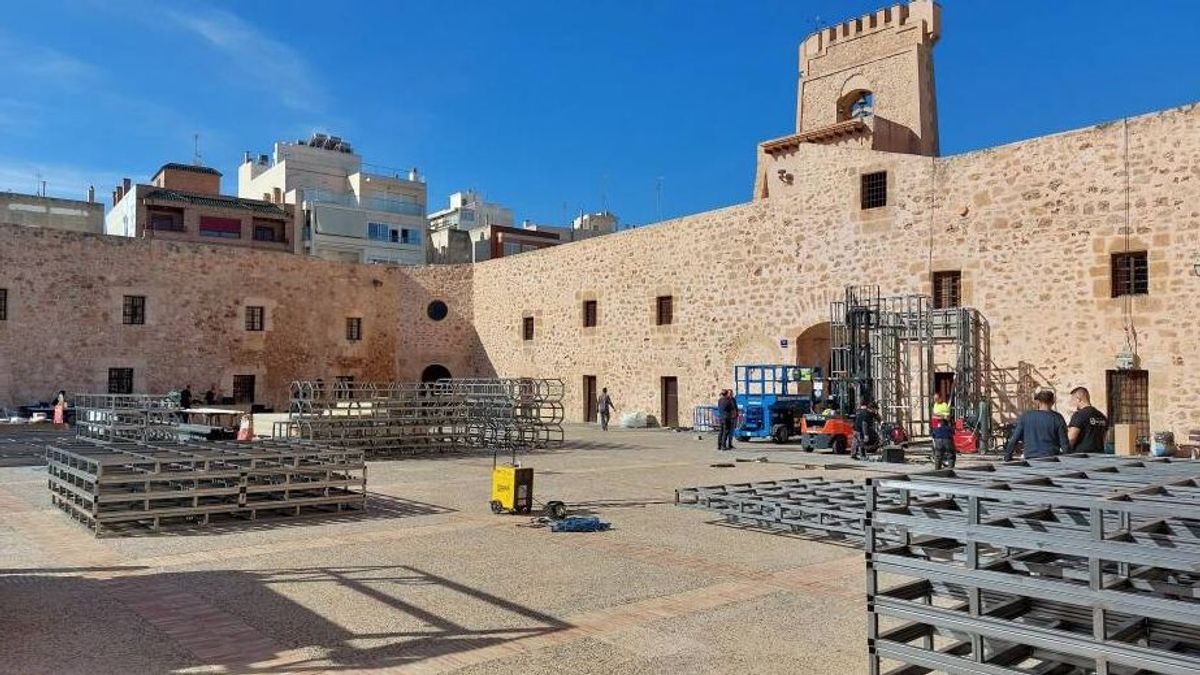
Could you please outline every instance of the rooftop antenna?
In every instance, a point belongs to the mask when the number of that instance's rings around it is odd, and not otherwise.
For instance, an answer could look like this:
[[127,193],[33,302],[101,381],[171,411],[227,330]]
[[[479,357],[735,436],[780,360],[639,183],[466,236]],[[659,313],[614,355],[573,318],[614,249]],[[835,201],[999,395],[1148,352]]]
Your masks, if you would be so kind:
[[600,186],[601,190],[600,194],[601,202],[601,212],[607,212],[607,181],[608,177],[605,173],[601,178],[601,184]]
[[35,174],[35,193],[39,196],[44,196],[45,190],[45,183],[47,182],[42,179],[42,174],[39,170]]
[[202,159],[199,146],[199,133],[194,133],[194,149],[193,164],[196,166],[201,166],[202,163],[201,160]]

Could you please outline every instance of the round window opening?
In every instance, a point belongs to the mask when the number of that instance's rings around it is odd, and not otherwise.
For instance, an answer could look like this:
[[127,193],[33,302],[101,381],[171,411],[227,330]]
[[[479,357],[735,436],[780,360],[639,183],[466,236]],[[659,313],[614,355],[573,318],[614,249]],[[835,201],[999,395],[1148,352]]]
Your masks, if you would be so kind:
[[435,321],[441,321],[448,315],[448,307],[443,301],[435,300],[428,305],[427,310],[427,314],[429,318]]

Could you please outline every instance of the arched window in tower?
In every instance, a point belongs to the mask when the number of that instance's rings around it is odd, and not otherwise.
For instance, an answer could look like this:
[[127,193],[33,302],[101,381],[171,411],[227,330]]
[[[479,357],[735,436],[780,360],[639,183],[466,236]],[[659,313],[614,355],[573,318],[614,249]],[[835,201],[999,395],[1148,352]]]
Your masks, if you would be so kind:
[[874,100],[872,91],[859,89],[847,93],[840,98],[838,104],[838,122],[856,119],[867,119],[874,113]]

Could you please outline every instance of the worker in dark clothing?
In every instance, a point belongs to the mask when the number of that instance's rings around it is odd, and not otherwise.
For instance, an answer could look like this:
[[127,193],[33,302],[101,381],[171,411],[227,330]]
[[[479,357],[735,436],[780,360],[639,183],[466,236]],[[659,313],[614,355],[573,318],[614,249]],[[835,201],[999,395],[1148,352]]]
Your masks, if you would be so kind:
[[1108,418],[1091,404],[1089,390],[1084,387],[1077,387],[1071,391],[1072,401],[1075,405],[1076,411],[1071,418],[1067,428],[1068,440],[1071,445],[1070,451],[1074,453],[1103,453],[1108,426]]
[[732,440],[734,429],[736,425],[738,409],[732,391],[727,389],[722,391],[717,403],[719,423],[718,450],[733,450]]
[[853,423],[854,437],[854,445],[852,455],[853,459],[866,459],[869,451],[877,447],[879,443],[878,427],[880,419],[874,403],[865,400],[860,406],[859,410],[855,414]]
[[1054,392],[1045,389],[1034,396],[1038,409],[1025,412],[1020,418],[1005,447],[1003,460],[1011,461],[1014,450],[1019,442],[1024,442],[1024,459],[1052,456],[1064,452],[1068,452],[1070,447],[1068,439],[1066,424],[1061,414],[1053,410],[1055,399]]
[[190,385],[186,385],[180,393],[180,407],[183,409],[187,409],[191,407],[192,401],[192,393],[190,389]]
[[607,432],[611,411],[615,409],[613,402],[605,387],[598,398],[597,403],[602,430]]

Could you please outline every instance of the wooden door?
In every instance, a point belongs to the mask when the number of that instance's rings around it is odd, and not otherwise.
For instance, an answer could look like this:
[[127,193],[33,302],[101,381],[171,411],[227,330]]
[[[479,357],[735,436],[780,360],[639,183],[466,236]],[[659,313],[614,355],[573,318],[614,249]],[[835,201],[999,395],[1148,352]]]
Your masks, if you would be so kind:
[[678,415],[678,385],[676,377],[661,377],[661,410],[660,425],[664,427],[669,427],[673,428],[679,426]]
[[583,378],[583,409],[585,422],[593,423],[597,421],[598,410],[597,399],[598,394],[596,389],[597,381],[595,376],[585,375]]

